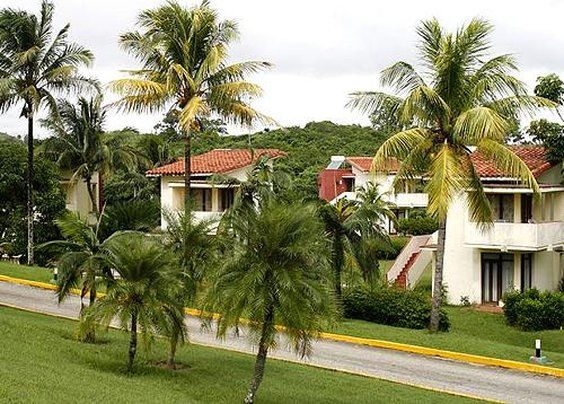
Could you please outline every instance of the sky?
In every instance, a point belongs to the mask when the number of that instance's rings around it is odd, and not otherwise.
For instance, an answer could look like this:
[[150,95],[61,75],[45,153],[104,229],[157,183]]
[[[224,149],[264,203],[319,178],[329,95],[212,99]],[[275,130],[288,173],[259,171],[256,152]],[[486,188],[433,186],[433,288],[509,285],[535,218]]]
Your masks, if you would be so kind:
[[[421,20],[435,17],[447,28],[453,30],[476,15],[494,23],[492,54],[511,53],[516,55],[520,68],[518,75],[532,90],[537,76],[554,72],[564,77],[564,26],[561,21],[564,10],[564,1],[553,0],[515,1],[475,0],[467,2],[436,0],[398,0],[392,1],[358,0],[339,1],[329,0],[212,0],[211,5],[218,10],[222,18],[234,20],[239,24],[240,40],[232,45],[229,61],[264,60],[273,63],[275,67],[270,71],[254,75],[250,79],[263,87],[264,95],[252,103],[258,110],[272,117],[282,126],[300,126],[312,121],[330,120],[336,123],[369,125],[368,118],[345,107],[350,91],[379,89],[379,71],[400,59],[415,64],[417,56],[415,28]],[[83,73],[98,78],[103,84],[126,75],[120,70],[136,68],[138,64],[118,47],[119,33],[133,29],[137,15],[141,10],[161,5],[163,1],[143,0],[55,0],[55,27],[61,27],[67,22],[71,23],[70,38],[89,48],[96,57],[94,65]],[[106,130],[117,130],[129,125],[147,133],[161,120],[164,112],[151,115],[110,113],[106,125]],[[23,134],[26,129],[25,121],[19,118],[19,108],[0,116],[0,132]],[[0,5],[38,12],[40,0],[1,0]],[[245,128],[229,127],[230,133],[243,133]],[[180,0],[181,4],[192,6],[196,2]],[[39,137],[47,135],[42,129],[38,128]],[[114,96],[106,93],[106,100],[111,101]]]

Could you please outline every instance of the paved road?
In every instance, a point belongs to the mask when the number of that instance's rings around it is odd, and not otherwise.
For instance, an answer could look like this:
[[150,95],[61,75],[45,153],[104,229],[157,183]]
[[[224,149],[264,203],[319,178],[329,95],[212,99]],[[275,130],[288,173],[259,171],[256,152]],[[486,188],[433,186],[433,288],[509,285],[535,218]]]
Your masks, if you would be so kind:
[[[320,340],[314,344],[312,356],[308,359],[301,359],[294,354],[283,343],[269,356],[283,359],[373,376],[378,378],[407,383],[482,397],[488,399],[512,402],[564,403],[564,381],[550,376],[544,376],[490,367],[474,365],[437,358],[326,340]],[[77,317],[80,300],[75,296],[70,297],[65,303],[57,305],[53,292],[21,285],[0,282],[0,303],[57,315]],[[201,330],[199,319],[188,316],[186,320],[189,328],[190,341],[194,343],[252,353],[253,349],[246,340],[243,331],[239,337],[233,335],[219,342],[211,330]]]

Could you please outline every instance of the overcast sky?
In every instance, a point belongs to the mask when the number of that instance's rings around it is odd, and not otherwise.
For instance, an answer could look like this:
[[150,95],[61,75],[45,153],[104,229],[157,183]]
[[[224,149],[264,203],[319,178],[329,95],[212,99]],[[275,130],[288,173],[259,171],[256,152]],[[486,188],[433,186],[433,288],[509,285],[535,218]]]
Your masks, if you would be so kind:
[[[519,76],[532,90],[537,76],[555,72],[564,77],[564,27],[561,20],[564,13],[564,1],[553,0],[517,1],[473,0],[469,2],[446,0],[407,1],[403,0],[388,1],[360,0],[339,1],[329,0],[212,0],[212,6],[218,9],[222,17],[237,20],[242,37],[232,48],[231,61],[264,60],[274,63],[275,67],[272,71],[255,75],[252,79],[264,88],[264,96],[253,104],[256,108],[274,118],[283,126],[302,125],[310,121],[329,120],[334,122],[368,124],[368,119],[345,108],[348,92],[378,88],[378,72],[397,60],[415,62],[415,28],[420,20],[437,17],[444,26],[453,29],[477,15],[490,20],[496,27],[493,37],[493,53],[513,53],[517,55],[521,70]],[[141,0],[55,0],[56,28],[71,22],[70,38],[93,50],[96,59],[94,65],[87,73],[98,78],[104,83],[123,76],[120,69],[135,68],[137,64],[118,48],[118,34],[133,28],[136,17],[140,10],[157,6],[164,1]],[[163,115],[111,114],[106,125],[108,130],[130,126],[149,132]],[[15,109],[0,117],[0,131],[21,135],[25,130],[25,121],[18,119],[19,111]],[[1,0],[0,5],[38,11],[40,0]],[[192,1],[182,1],[189,7],[196,3]],[[239,133],[241,129],[230,128],[232,133]]]

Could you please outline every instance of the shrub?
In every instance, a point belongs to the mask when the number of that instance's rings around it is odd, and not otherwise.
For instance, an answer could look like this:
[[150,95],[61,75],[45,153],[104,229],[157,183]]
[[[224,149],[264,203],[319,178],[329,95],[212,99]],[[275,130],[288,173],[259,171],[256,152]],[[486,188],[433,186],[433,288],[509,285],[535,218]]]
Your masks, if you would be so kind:
[[524,292],[514,291],[506,293],[503,297],[504,307],[504,313],[507,323],[524,330],[532,330],[536,331],[546,329],[557,329],[564,325],[564,292],[540,292],[536,289],[531,289]]
[[389,240],[391,241],[390,245],[386,245],[380,248],[377,254],[377,258],[380,260],[395,260],[407,243],[409,242],[410,238],[408,237],[393,237]]
[[397,227],[397,231],[402,234],[415,235],[413,236],[420,235],[431,234],[438,230],[438,221],[434,218],[430,216],[424,211],[413,211],[409,217],[400,219],[398,221]]
[[[346,290],[343,296],[343,309],[345,318],[359,319],[381,324],[405,328],[422,329],[427,327],[430,321],[431,303],[429,297],[417,291],[405,290],[394,287],[385,287],[373,291],[360,287]],[[441,311],[440,326],[440,331],[448,331],[450,324],[446,312]]]

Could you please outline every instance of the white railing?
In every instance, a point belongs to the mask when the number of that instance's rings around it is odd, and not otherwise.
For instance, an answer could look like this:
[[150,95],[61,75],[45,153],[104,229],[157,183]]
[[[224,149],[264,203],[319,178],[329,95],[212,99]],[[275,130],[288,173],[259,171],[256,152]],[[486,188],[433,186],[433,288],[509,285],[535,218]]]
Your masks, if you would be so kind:
[[412,254],[420,250],[422,246],[426,244],[429,239],[429,235],[413,236],[403,249],[396,259],[394,263],[387,273],[387,281],[390,282],[395,280],[402,270]]
[[424,193],[398,193],[390,195],[388,200],[394,204],[399,207],[407,207],[411,208],[416,207],[426,207],[428,204],[428,194]]
[[489,247],[498,247],[502,249],[538,249],[551,248],[555,246],[564,244],[564,222],[560,221],[556,222],[534,223],[506,223],[498,222],[494,223],[492,227],[482,232],[475,223],[467,223],[465,227],[465,243],[471,245]]
[[407,276],[407,288],[413,288],[418,281],[425,270],[432,261],[433,253],[431,250],[422,249],[417,257],[409,269]]

